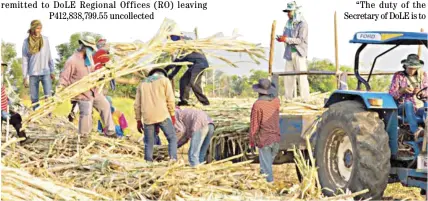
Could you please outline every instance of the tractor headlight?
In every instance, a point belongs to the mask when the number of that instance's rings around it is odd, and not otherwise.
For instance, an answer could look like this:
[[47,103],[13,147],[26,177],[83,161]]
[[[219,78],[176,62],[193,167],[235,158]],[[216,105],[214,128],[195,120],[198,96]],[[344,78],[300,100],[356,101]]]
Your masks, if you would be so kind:
[[369,98],[368,100],[370,105],[372,106],[381,107],[383,104],[383,100],[378,98]]

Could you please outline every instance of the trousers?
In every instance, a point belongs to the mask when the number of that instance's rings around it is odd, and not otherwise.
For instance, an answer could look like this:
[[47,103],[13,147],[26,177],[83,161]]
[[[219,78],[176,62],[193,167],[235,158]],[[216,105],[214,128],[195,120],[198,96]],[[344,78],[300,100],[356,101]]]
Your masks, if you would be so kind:
[[201,78],[202,78],[204,68],[194,67],[192,68],[187,70],[183,75],[180,80],[180,101],[186,103],[188,102],[190,96],[190,92],[191,88],[192,90],[199,102],[205,105],[209,105],[209,101],[205,94],[203,94]]
[[[287,60],[286,62],[285,71],[307,71],[307,69],[306,58],[299,56],[298,52],[293,52],[292,55],[292,59],[291,61]],[[285,100],[289,100],[293,99],[294,90],[296,89],[296,76],[285,76],[284,78],[285,94]],[[300,96],[305,100],[309,99],[310,90],[307,75],[299,75],[298,80]]]
[[107,134],[110,135],[114,135],[115,133],[115,126],[113,121],[111,112],[110,105],[105,97],[101,94],[97,94],[94,100],[88,101],[80,101],[79,99],[78,104],[80,113],[79,120],[79,134],[85,135],[89,134],[92,130],[92,107],[94,107],[98,112],[99,113],[104,124],[107,129]]
[[[29,76],[29,84],[31,100],[32,104],[39,102],[39,89],[40,83],[41,81],[45,97],[48,97],[52,95],[52,81],[50,75],[48,74],[48,75]],[[39,104],[37,104],[33,106],[33,110],[36,110],[39,106]]]

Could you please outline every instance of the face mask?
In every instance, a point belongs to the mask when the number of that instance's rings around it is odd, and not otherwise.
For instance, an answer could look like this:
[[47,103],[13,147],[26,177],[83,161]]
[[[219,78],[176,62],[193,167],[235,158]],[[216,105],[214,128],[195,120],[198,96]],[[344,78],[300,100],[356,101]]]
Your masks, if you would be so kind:
[[90,67],[94,65],[93,59],[92,56],[94,53],[92,49],[93,48],[87,47],[86,46],[86,50],[85,65],[86,67]]

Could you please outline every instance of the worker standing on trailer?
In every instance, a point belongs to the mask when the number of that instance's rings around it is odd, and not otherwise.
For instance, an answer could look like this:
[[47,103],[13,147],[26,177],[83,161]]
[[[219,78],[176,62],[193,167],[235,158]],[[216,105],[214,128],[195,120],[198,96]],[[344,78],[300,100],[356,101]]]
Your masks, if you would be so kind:
[[175,97],[172,88],[171,83],[167,77],[167,74],[165,70],[161,68],[154,68],[148,73],[148,77],[143,80],[137,89],[135,102],[134,104],[134,108],[137,124],[137,128],[140,133],[144,133],[144,159],[149,162],[153,162],[153,153],[155,133],[156,127],[159,127],[165,135],[168,141],[168,149],[170,160],[175,162],[177,159],[177,138],[174,126],[176,121],[175,114]]
[[[287,4],[287,8],[282,11],[287,13],[289,18],[284,29],[283,35],[277,37],[277,41],[285,43],[285,51],[284,58],[286,61],[285,71],[307,71],[307,65],[308,37],[308,24],[304,19],[301,12],[298,8],[295,1]],[[286,76],[284,81],[285,87],[285,99],[290,101],[293,97],[294,91],[296,88],[296,80],[295,76]],[[299,75],[298,83],[299,87],[300,96],[306,101],[309,97],[310,91],[307,75]]]
[[190,140],[190,145],[188,153],[189,162],[192,167],[194,167],[204,162],[207,151],[212,137],[214,133],[214,124],[212,120],[207,113],[203,111],[198,109],[188,108],[184,109],[176,108],[175,112],[177,120],[175,127],[177,133],[183,134],[183,136],[178,143],[179,148]]
[[[194,64],[188,65],[187,71],[183,75],[180,80],[180,101],[177,106],[189,106],[189,101],[190,90],[191,88],[199,102],[206,106],[210,104],[209,100],[203,92],[202,87],[202,76],[205,69],[209,67],[209,65],[206,57],[203,53],[195,51],[181,58],[176,58],[173,62],[190,62]],[[179,41],[184,39],[191,39],[184,36],[176,25],[175,29],[169,37],[173,41]],[[174,77],[180,70],[182,66],[169,65],[165,68],[167,72],[171,69],[175,70],[167,76],[171,81]]]
[[250,147],[254,147],[257,146],[259,150],[259,155],[261,174],[267,174],[267,182],[273,182],[273,174],[272,167],[274,159],[279,151],[280,133],[279,121],[280,101],[277,95],[277,83],[271,83],[271,81],[267,79],[260,79],[258,84],[253,85],[253,90],[259,94],[258,100],[253,104],[251,112],[251,117],[249,137]]

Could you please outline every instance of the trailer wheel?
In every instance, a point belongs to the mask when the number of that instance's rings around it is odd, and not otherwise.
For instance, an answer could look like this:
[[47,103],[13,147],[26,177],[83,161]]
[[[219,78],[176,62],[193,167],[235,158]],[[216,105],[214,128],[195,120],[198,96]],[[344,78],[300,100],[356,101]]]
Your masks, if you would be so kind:
[[352,192],[356,192],[368,189],[369,192],[360,196],[355,199],[364,199],[371,198],[375,200],[380,200],[387,185],[390,167],[390,157],[389,138],[383,122],[379,117],[378,113],[373,111],[366,111],[365,106],[357,101],[343,101],[333,105],[322,115],[322,119],[317,129],[318,139],[315,146],[315,155],[319,178],[324,194],[330,196],[344,192],[348,189]]

